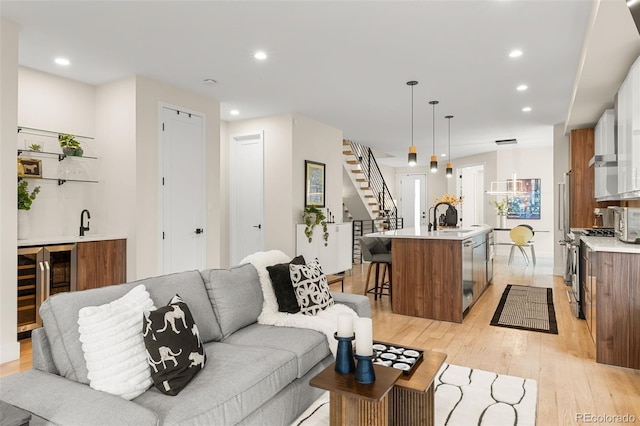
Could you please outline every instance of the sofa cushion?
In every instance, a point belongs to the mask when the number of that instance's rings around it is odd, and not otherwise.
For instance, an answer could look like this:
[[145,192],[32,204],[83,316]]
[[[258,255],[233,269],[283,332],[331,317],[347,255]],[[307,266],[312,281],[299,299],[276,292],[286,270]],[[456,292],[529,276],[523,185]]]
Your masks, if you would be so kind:
[[268,266],[267,269],[278,304],[279,312],[296,313],[300,311],[296,296],[291,279],[289,267],[289,264],[304,265],[305,263],[304,257],[300,255],[294,258],[291,262],[278,264],[272,266]]
[[308,315],[314,315],[328,307],[334,304],[326,278],[317,259],[306,265],[300,265],[290,264],[290,273],[296,296],[301,313]]
[[51,353],[57,369],[63,377],[83,383],[88,384],[86,363],[82,351],[77,324],[79,310],[83,307],[101,305],[117,299],[139,284],[144,284],[156,306],[162,306],[178,292],[190,307],[194,320],[198,324],[201,338],[204,342],[222,339],[222,334],[199,272],[190,271],[146,279],[130,283],[88,290],[57,294],[48,298],[40,308],[40,313],[51,348]]
[[257,347],[232,345],[224,343],[216,342],[205,344],[207,365],[182,392],[174,397],[167,397],[153,387],[133,401],[157,414],[160,424],[166,425],[189,424],[216,425],[228,425],[235,424],[269,400],[296,378],[297,364],[295,357],[291,352]]
[[142,327],[148,362],[154,386],[163,393],[175,396],[204,368],[206,359],[204,348],[199,336],[198,328],[194,321],[188,306],[177,294],[168,305],[153,311],[145,311]]
[[91,388],[113,394],[129,400],[139,396],[151,386],[151,377],[147,361],[147,354],[141,332],[141,323],[143,311],[155,308],[144,285],[138,285],[122,297],[103,305],[82,307],[79,311],[78,328]]
[[209,297],[223,334],[225,338],[241,328],[256,322],[262,309],[263,295],[257,272],[254,266],[250,264],[245,264],[228,270],[212,269],[201,272]]
[[313,330],[289,327],[283,327],[257,324],[257,323],[246,327],[229,336],[224,342],[236,345],[265,347],[289,351],[296,355],[298,367],[297,376],[299,378],[303,376],[315,365],[331,353],[325,335],[319,332]]

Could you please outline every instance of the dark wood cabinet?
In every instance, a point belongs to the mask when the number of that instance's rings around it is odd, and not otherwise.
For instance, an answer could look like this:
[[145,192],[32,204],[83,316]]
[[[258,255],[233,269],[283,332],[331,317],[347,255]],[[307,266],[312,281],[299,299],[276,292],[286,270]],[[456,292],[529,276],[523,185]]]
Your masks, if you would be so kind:
[[[608,364],[631,368],[640,369],[640,255],[636,254],[611,252],[597,252],[597,257],[592,260],[592,281],[591,296],[596,302],[591,311],[592,315],[591,322],[595,325],[596,361],[600,363]],[[597,316],[594,312],[597,305]]]
[[595,175],[594,167],[588,167],[589,160],[594,156],[594,128],[580,129],[572,130],[570,136],[570,170],[571,175],[570,182],[570,227],[585,228],[589,228],[593,227],[595,218],[593,214],[594,208],[605,208],[612,205],[619,205],[621,202],[615,201],[596,202],[594,189]]
[[83,290],[93,288],[97,288],[126,282],[126,239],[113,240],[82,242],[77,243],[77,290]]

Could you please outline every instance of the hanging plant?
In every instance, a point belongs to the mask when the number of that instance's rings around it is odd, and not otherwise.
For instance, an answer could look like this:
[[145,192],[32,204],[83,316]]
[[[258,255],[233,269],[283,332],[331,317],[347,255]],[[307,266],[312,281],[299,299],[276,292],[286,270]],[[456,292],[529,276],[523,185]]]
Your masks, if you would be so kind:
[[328,233],[326,217],[323,211],[314,206],[307,206],[303,211],[302,218],[306,226],[305,229],[305,234],[309,242],[312,242],[313,230],[316,225],[322,225],[323,231],[324,245],[327,246],[328,242],[329,233]]

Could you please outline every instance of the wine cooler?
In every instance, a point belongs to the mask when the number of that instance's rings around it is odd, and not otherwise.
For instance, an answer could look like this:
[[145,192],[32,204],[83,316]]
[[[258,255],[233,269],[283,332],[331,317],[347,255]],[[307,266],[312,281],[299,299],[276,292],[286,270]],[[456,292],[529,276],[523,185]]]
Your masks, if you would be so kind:
[[66,244],[62,245],[56,245],[18,248],[17,284],[18,316],[18,333],[28,331],[42,326],[39,310],[42,303],[50,296],[57,293],[76,290],[77,259],[76,244]]

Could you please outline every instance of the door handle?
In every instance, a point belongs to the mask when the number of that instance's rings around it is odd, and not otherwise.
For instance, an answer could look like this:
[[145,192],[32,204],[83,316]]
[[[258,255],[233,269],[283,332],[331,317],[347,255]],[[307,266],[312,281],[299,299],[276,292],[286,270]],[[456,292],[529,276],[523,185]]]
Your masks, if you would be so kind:
[[195,231],[195,234],[201,234],[205,231],[201,228],[197,228]]
[[45,287],[45,271],[44,264],[43,262],[39,262],[40,276],[40,304],[41,306],[44,302],[46,298],[46,291],[47,291]]
[[259,229],[261,229],[261,224],[257,225],[255,225],[252,227]]
[[48,261],[45,261],[44,264],[46,272],[45,275],[45,301],[49,296],[50,298],[50,288],[51,284],[50,279],[50,266]]

